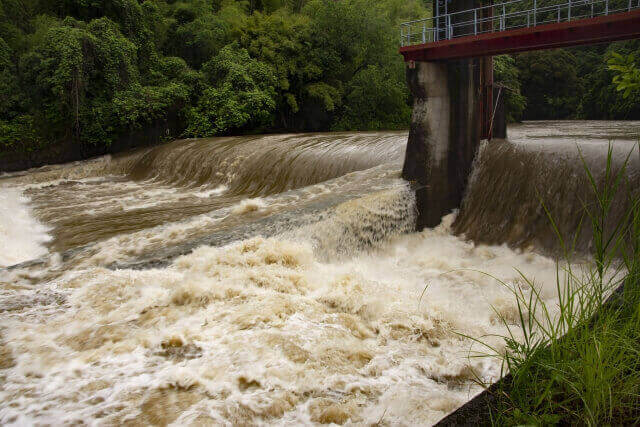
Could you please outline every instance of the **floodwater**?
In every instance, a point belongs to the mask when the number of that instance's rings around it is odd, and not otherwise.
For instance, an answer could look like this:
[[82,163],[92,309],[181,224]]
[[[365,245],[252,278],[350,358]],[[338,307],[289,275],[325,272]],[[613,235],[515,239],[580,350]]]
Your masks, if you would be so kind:
[[[482,390],[473,379],[495,381],[501,373],[497,359],[468,357],[481,349],[467,338],[507,334],[500,316],[516,324],[516,304],[507,285],[529,291],[518,270],[534,281],[550,304],[555,299],[556,262],[535,189],[578,194],[584,190],[579,153],[597,169],[611,140],[619,165],[640,137],[639,122],[534,122],[510,127],[511,143],[493,142],[482,146],[462,210],[446,216],[438,227],[414,233],[416,215],[412,189],[400,177],[407,132],[276,135],[180,141],[123,154],[3,176],[0,180],[0,337],[0,424],[262,425],[341,424],[424,425],[433,424]],[[569,234],[574,229],[581,200],[553,196],[549,201]],[[637,152],[629,159],[630,183],[637,179]],[[500,350],[505,345],[496,337],[483,339]]]

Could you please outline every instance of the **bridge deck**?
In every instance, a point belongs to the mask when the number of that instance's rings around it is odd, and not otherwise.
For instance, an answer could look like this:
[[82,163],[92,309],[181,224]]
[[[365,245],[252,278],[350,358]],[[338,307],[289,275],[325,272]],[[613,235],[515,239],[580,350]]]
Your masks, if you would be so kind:
[[625,1],[624,8],[613,9],[609,0],[583,0],[536,8],[536,1],[533,2],[535,9],[515,10],[514,5],[523,1],[522,0],[483,7],[403,24],[401,34],[401,45],[400,52],[407,61],[433,61],[488,56],[532,50],[555,48],[615,41],[640,37],[640,0]]

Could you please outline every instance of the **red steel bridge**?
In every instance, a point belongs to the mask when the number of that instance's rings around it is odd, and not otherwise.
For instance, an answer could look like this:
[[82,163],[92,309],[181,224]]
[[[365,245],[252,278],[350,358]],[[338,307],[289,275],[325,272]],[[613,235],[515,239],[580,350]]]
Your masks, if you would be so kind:
[[476,8],[451,12],[447,10],[447,0],[435,0],[434,5],[435,17],[405,23],[401,25],[400,50],[406,61],[436,61],[488,56],[525,51],[609,42],[640,37],[640,0],[563,0],[559,2],[551,0],[518,0],[491,4]]

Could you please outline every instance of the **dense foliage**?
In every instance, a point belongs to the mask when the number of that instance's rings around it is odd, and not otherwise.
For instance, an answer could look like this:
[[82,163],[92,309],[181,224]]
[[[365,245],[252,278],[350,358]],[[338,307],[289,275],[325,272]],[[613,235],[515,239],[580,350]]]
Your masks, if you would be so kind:
[[81,145],[109,144],[132,131],[170,120],[174,121],[184,136],[204,136],[271,131],[395,129],[407,127],[410,115],[410,98],[404,83],[403,64],[397,52],[396,30],[398,22],[427,15],[422,0],[385,0],[374,3],[364,0],[42,0],[0,0],[0,119],[0,150],[33,150],[50,143],[70,139]]
[[507,122],[512,122],[519,121],[522,117],[523,112],[526,106],[527,100],[521,93],[521,86],[518,68],[515,65],[515,59],[509,55],[502,55],[494,57],[494,79],[500,87],[499,92],[500,99],[504,99],[507,118]]
[[[625,97],[625,92],[618,91],[618,85],[612,80],[620,72],[611,68],[608,63],[622,54],[626,58],[640,56],[640,40],[567,49],[535,51],[524,53],[515,56],[522,93],[526,100],[526,106],[522,118],[531,120],[548,119],[640,119],[640,91],[629,91]],[[632,67],[634,62],[625,65]]]
[[[367,130],[407,128],[410,119],[411,101],[404,79],[404,66],[397,52],[397,23],[429,15],[428,0],[189,0],[0,0],[0,151],[31,151],[59,141],[73,141],[79,147],[106,146],[138,130],[171,127],[171,136],[205,136],[278,131]],[[537,52],[495,58],[496,79],[504,84],[509,120],[552,118],[640,118],[640,94],[619,92],[613,78],[625,64],[606,62],[620,57],[626,60],[640,49],[638,41],[602,47]]]
[[637,64],[638,61],[635,55],[632,53],[624,55],[614,51],[608,61],[609,67],[609,70],[616,72],[612,82],[616,85],[618,92],[623,92],[623,97],[628,98],[640,91],[640,64]]

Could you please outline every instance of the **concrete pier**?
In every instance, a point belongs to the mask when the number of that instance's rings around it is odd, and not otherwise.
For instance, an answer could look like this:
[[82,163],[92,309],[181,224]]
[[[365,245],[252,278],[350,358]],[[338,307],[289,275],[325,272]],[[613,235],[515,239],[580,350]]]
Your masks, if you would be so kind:
[[419,215],[417,227],[420,229],[437,225],[443,216],[460,205],[480,138],[480,59],[464,59],[448,62],[422,62],[410,63],[407,67],[407,80],[410,90],[414,97],[412,120],[402,177],[419,185],[416,193]]

